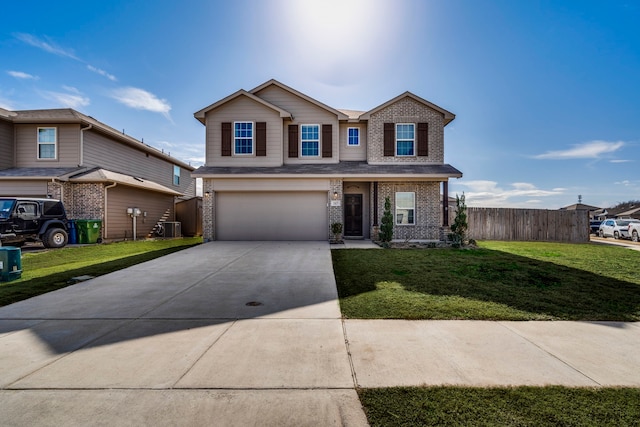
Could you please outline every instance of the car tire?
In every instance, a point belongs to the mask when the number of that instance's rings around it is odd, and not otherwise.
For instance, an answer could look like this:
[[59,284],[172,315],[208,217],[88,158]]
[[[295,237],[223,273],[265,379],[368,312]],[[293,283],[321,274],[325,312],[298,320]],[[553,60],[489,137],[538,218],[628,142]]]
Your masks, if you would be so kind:
[[632,233],[631,240],[634,242],[639,242],[639,238],[638,233],[635,229]]
[[68,240],[68,235],[66,231],[60,228],[50,228],[45,234],[43,241],[44,246],[48,248],[62,248],[67,244]]
[[614,231],[613,235],[614,239],[618,239],[620,238],[619,233],[620,232]]

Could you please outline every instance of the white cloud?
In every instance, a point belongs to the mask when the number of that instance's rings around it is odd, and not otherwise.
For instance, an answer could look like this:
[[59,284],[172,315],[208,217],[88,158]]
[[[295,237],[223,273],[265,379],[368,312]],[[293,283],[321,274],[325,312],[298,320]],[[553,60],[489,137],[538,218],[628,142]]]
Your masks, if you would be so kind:
[[552,190],[543,190],[530,183],[514,183],[510,184],[511,188],[505,189],[499,187],[497,181],[477,180],[475,181],[460,182],[455,185],[465,186],[467,190],[465,190],[466,201],[469,206],[494,207],[511,207],[517,204],[538,204],[542,202],[537,198],[556,196],[564,194],[565,189],[560,188],[556,188]]
[[617,185],[621,185],[627,187],[636,187],[638,182],[640,182],[640,181],[636,181],[624,180],[622,181],[616,182],[613,184]]
[[587,158],[594,159],[600,158],[604,154],[612,153],[623,147],[625,143],[621,141],[611,142],[596,140],[580,144],[576,144],[571,148],[566,150],[550,151],[546,152],[546,153],[533,156],[536,159],[550,159],[554,160],[573,159],[583,159]]
[[40,78],[24,72],[18,71],[14,71],[10,70],[12,71],[7,71],[7,74],[11,75],[13,77],[20,79],[26,79],[24,80],[30,79],[37,80]]
[[90,105],[90,99],[82,94],[79,90],[73,87],[67,86],[62,87],[69,93],[66,93],[51,91],[44,92],[44,96],[49,99],[53,100],[58,103],[65,107],[76,109]]
[[93,72],[103,76],[112,81],[117,81],[117,78],[113,75],[99,68],[93,66],[89,64],[87,64],[87,69]]
[[119,102],[131,108],[160,113],[169,119],[170,119],[169,113],[172,108],[166,99],[160,99],[153,94],[142,89],[133,87],[124,87],[112,91],[111,96]]
[[623,163],[634,162],[634,160],[628,159],[614,159],[609,161],[611,162],[609,163]]
[[25,43],[61,57],[67,57],[76,60],[80,60],[75,55],[72,49],[65,48],[58,46],[54,43],[49,40],[42,40],[35,36],[30,34],[24,33],[17,33],[13,35],[18,39]]

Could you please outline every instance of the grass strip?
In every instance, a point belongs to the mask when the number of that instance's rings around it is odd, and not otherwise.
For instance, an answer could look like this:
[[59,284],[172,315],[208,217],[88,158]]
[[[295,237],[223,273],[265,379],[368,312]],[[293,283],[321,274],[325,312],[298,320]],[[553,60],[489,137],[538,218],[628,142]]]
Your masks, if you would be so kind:
[[638,426],[640,418],[640,388],[570,388],[557,386],[539,387],[483,388],[441,386],[371,389],[362,389],[358,392],[369,422],[371,426],[519,426]]
[[185,239],[130,241],[88,246],[68,247],[37,252],[28,252],[22,254],[22,278],[9,282],[0,282],[0,306],[6,305],[69,286],[73,277],[87,275],[95,277],[128,267],[197,245],[202,242],[202,238],[183,238]]

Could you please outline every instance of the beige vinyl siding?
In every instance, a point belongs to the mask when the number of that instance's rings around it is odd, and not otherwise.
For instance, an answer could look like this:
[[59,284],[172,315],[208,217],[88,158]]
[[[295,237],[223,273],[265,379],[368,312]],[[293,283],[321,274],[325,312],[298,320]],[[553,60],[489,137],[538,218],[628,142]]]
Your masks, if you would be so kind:
[[110,240],[131,239],[133,223],[131,218],[126,212],[127,208],[132,207],[137,207],[143,212],[147,212],[146,218],[142,215],[137,218],[137,230],[136,234],[138,238],[144,238],[150,233],[156,223],[162,219],[168,221],[174,221],[174,200],[173,196],[143,190],[124,186],[117,186],[108,190],[107,197],[108,210],[107,211],[107,234],[103,237]]
[[89,130],[84,133],[84,167],[99,167],[109,170],[149,180],[183,193],[190,187],[192,179],[188,170],[181,168],[180,185],[176,187],[173,183],[173,163],[113,140],[95,131]]
[[[15,124],[16,136],[16,167],[74,167],[79,165],[80,128],[80,124]],[[56,159],[48,159],[38,160],[37,155],[37,131],[38,127],[57,128],[56,135],[57,140],[56,151]]]
[[47,181],[29,180],[0,180],[0,196],[14,196],[47,197]]
[[[339,153],[341,161],[365,161],[367,158],[367,133],[365,124],[344,123],[340,123],[339,131],[340,151]],[[360,146],[348,146],[348,128],[359,128]]]
[[[339,150],[339,123],[336,115],[322,108],[279,87],[272,85],[258,92],[255,95],[291,113],[294,117],[294,121],[285,120],[282,136],[284,155],[284,163],[288,164],[301,163],[337,163]],[[332,124],[333,130],[332,158],[321,158],[322,148],[320,145],[320,157],[316,158],[309,158],[305,157],[291,158],[288,157],[288,124],[296,124],[300,125],[307,124],[320,125],[320,137],[322,136],[322,124]],[[301,153],[301,149],[299,149],[299,156]]]
[[[241,96],[206,114],[206,166],[282,166],[282,143],[283,121],[278,112],[244,96]],[[232,136],[232,156],[221,156],[221,123],[226,122],[232,123],[232,133],[235,121],[248,121],[254,123],[254,155],[237,156],[233,155],[233,133]],[[267,130],[267,156],[255,156],[255,122],[266,122]]]
[[14,157],[14,137],[13,124],[0,120],[0,170],[9,168],[13,167]]

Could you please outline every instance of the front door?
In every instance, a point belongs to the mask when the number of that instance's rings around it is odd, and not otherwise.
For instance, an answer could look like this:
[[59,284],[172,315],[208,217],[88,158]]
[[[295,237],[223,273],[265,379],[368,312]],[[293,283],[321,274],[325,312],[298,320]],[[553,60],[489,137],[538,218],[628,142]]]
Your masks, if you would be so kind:
[[363,226],[362,203],[362,194],[345,194],[345,219],[344,236],[363,236]]

